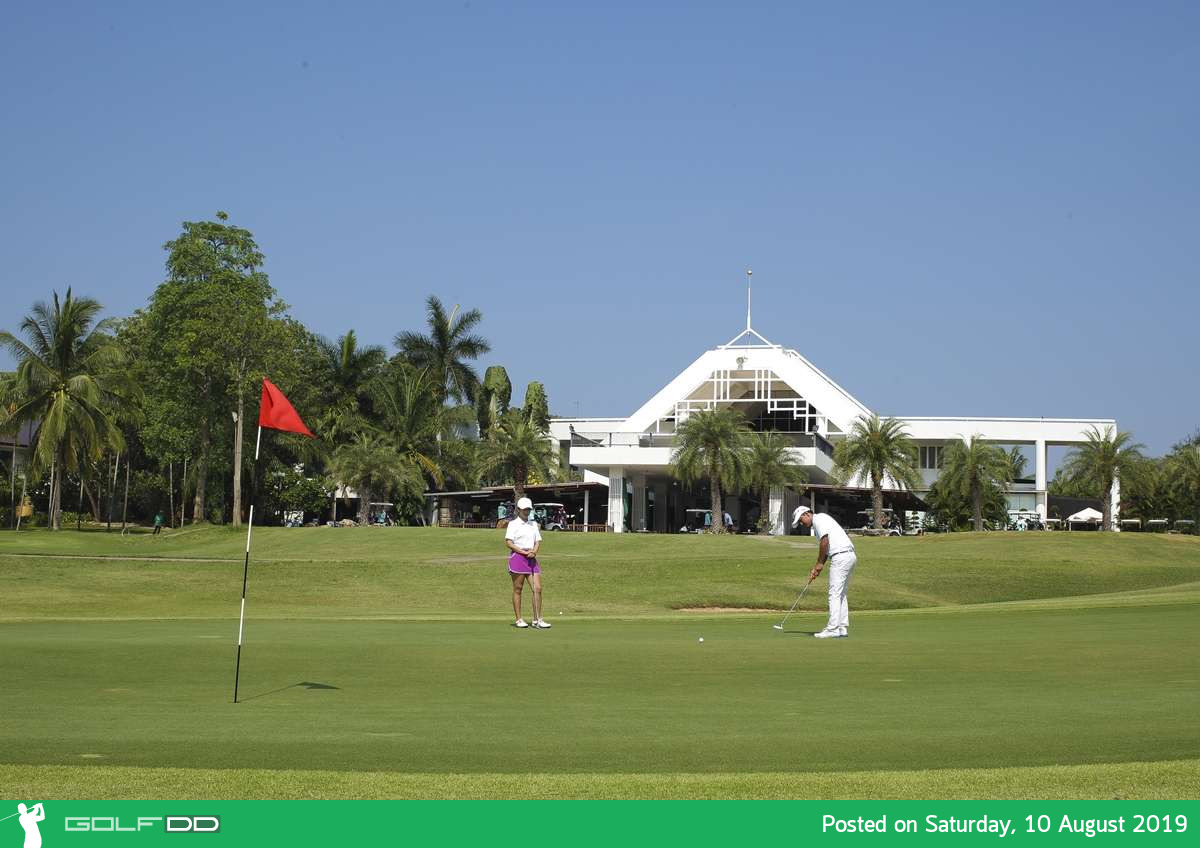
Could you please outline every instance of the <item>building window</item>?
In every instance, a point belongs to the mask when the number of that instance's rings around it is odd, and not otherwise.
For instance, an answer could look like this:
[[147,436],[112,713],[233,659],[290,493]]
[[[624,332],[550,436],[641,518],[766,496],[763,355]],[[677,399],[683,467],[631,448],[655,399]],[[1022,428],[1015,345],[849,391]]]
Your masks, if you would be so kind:
[[920,469],[941,469],[943,464],[943,446],[920,446],[919,451]]

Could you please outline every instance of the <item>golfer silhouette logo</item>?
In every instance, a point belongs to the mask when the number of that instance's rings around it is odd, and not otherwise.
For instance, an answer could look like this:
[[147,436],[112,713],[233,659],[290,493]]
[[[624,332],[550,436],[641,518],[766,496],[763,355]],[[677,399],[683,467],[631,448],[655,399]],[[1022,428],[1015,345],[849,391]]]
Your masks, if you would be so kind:
[[19,817],[19,822],[25,832],[24,848],[41,848],[42,840],[38,823],[45,820],[45,814],[41,803],[36,803],[30,811],[25,804],[21,803],[17,805],[18,812],[4,818]]

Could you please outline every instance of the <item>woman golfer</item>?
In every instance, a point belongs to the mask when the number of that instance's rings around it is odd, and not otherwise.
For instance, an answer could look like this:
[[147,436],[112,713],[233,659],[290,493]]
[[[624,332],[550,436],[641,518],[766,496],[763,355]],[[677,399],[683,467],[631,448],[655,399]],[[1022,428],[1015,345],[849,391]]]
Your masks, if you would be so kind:
[[[512,519],[506,527],[505,544],[511,552],[508,561],[508,568],[512,581],[513,591],[512,598],[516,628],[533,627],[539,629],[548,629],[552,626],[542,619],[541,569],[536,558],[542,539],[537,523],[529,519],[532,503],[528,497],[521,497],[517,503],[518,516]],[[533,619],[531,624],[526,622],[521,615],[523,583],[528,579],[533,589]]]

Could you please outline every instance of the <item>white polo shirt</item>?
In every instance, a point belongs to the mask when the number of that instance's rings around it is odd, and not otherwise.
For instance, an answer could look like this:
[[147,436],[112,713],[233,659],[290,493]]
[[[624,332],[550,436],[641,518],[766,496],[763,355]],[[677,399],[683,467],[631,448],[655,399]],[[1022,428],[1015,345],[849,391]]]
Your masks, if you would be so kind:
[[830,515],[823,513],[813,513],[811,534],[819,539],[827,536],[829,540],[828,551],[829,556],[848,551],[854,551],[853,543],[842,527]]
[[542,540],[537,521],[524,521],[518,515],[509,522],[506,529],[505,539],[513,542],[519,549],[528,550]]

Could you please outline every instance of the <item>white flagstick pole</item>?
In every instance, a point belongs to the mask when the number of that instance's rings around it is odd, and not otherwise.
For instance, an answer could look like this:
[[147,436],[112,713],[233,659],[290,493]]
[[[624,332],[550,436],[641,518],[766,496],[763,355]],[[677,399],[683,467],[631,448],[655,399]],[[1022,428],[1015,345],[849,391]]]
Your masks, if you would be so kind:
[[[243,641],[245,603],[248,574],[248,567],[253,523],[254,505],[253,502],[250,507],[247,531],[247,538],[245,556],[242,594],[237,649],[237,657],[235,669],[235,685],[233,701],[238,703],[238,687],[240,680],[240,659]],[[260,424],[256,438],[255,463],[258,459],[262,428]]]

